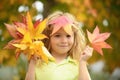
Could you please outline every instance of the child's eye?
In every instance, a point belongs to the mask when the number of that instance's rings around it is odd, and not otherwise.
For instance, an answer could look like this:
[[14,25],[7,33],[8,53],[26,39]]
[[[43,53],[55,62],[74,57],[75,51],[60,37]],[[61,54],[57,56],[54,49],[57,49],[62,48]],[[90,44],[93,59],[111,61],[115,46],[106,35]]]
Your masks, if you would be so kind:
[[60,37],[60,35],[58,34],[56,35],[54,36],[56,37]]
[[66,35],[67,38],[68,36],[68,38],[72,36],[70,35]]

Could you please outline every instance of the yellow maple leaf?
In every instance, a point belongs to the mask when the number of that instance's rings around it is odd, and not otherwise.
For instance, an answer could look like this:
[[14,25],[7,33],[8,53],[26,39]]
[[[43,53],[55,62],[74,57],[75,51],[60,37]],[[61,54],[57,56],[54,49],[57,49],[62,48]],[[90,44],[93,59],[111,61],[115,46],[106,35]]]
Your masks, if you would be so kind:
[[[30,58],[34,55],[38,55],[43,61],[48,62],[48,58],[49,59],[55,60],[54,59],[49,52],[45,47],[43,42],[41,40],[45,38],[46,38],[48,37],[43,34],[42,33],[46,26],[46,23],[47,19],[43,20],[44,21],[38,22],[40,23],[34,26],[32,22],[32,19],[28,11],[27,14],[25,18],[23,19],[25,19],[24,23],[16,22],[15,21],[15,26],[19,26],[14,28],[16,29],[11,29],[15,31],[15,30],[19,32],[19,34],[23,35],[23,36],[19,42],[20,43],[13,43],[12,45],[17,48],[16,51],[16,58],[18,58],[21,53],[23,53],[28,56],[28,59],[32,59]],[[9,25],[7,25],[8,27],[9,30]],[[12,31],[11,32],[12,34]]]

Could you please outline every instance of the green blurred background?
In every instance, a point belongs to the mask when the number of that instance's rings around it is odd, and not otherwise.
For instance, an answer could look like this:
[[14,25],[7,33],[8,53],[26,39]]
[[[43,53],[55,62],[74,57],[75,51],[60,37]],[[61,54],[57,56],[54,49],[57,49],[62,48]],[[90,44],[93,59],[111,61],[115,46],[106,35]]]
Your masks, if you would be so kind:
[[104,55],[105,56],[102,56],[96,52],[94,51],[92,58],[88,61],[89,65],[88,66],[89,71],[92,78],[92,80],[120,80],[120,0],[0,0],[0,80],[24,80],[27,69],[27,64],[28,64],[25,56],[23,55],[20,56],[18,60],[15,59],[15,55],[14,50],[6,50],[2,48],[12,39],[5,27],[4,23],[8,23],[10,24],[14,21],[19,21],[21,16],[22,15],[26,15],[26,12],[29,11],[33,18],[33,22],[34,21],[41,18],[42,19],[46,17],[49,14],[54,11],[59,10],[66,12],[69,12],[74,15],[80,23],[80,25],[86,33],[86,29],[87,29],[92,32],[96,25],[98,25],[101,33],[106,32],[110,32],[111,34],[111,36],[106,41],[107,43],[111,45],[113,49],[103,49]]

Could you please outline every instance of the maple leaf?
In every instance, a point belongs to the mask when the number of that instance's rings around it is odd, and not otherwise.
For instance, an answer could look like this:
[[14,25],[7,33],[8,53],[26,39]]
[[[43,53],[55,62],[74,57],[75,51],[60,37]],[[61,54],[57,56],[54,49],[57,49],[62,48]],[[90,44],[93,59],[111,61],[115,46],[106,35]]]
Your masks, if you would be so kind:
[[9,41],[7,45],[5,45],[4,49],[15,49],[15,47],[11,44],[18,43],[19,43],[23,37],[23,35],[19,32],[17,30],[17,26],[13,24],[12,25],[8,24],[5,23],[5,25],[9,33],[14,39],[10,41]]
[[55,19],[48,23],[54,25],[53,30],[51,34],[52,35],[62,28],[64,29],[66,33],[71,34],[72,30],[71,25],[73,22],[65,16],[61,16]]
[[[44,46],[43,42],[41,40],[45,38],[46,38],[48,37],[43,34],[42,33],[46,26],[46,23],[47,19],[44,20],[40,22],[38,19],[35,23],[36,24],[33,24],[32,19],[28,11],[26,17],[22,17],[23,19],[23,21],[21,22],[14,22],[14,24],[13,25],[5,24],[8,30],[15,40],[11,40],[13,41],[9,42],[9,46],[8,46],[9,48],[11,44],[12,46],[16,47],[16,58],[18,58],[21,53],[23,53],[28,56],[28,60],[30,60],[33,55],[38,55],[43,61],[48,62],[48,59],[54,60],[54,59]],[[19,42],[17,42],[15,43],[16,38]],[[16,32],[20,34],[18,35],[16,33]],[[21,35],[22,35],[22,37],[18,37]]]
[[107,32],[105,33],[101,33],[100,35],[99,29],[100,28],[96,27],[93,32],[94,33],[90,33],[87,29],[87,35],[90,42],[90,44],[93,48],[95,50],[102,55],[103,55],[102,47],[103,48],[112,48],[110,45],[105,42],[105,41],[110,35],[111,34]]

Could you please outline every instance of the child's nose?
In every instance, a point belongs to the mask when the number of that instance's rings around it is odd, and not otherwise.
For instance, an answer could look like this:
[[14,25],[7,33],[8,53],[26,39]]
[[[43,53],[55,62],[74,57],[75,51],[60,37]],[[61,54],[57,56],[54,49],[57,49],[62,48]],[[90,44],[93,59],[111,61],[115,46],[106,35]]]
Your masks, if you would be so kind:
[[67,38],[66,37],[62,37],[61,42],[65,43],[66,41],[67,43]]

